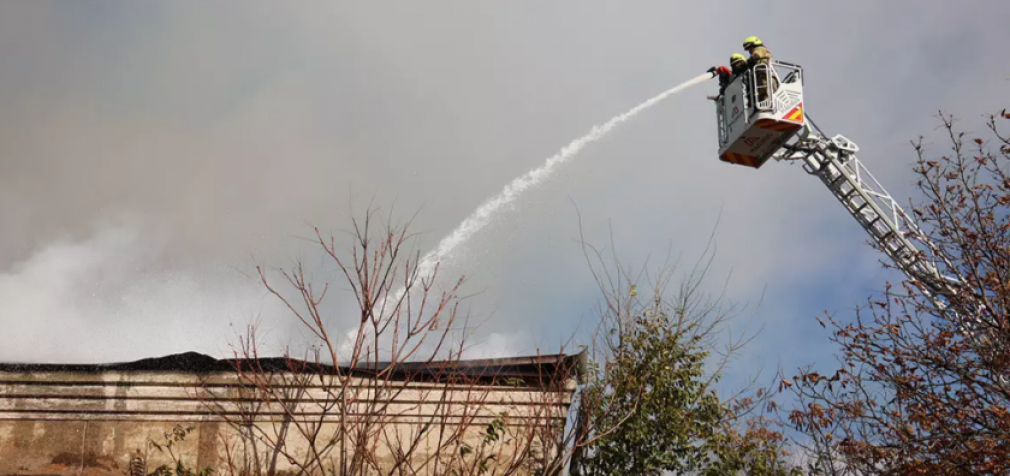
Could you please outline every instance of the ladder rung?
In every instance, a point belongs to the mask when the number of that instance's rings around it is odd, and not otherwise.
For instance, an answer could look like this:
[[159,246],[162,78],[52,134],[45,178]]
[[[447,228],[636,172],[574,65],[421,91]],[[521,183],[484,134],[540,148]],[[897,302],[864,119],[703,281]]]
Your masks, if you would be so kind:
[[890,234],[891,234],[891,230],[887,229],[882,230],[877,227],[868,228],[872,234],[880,240],[884,241],[888,239]]
[[840,173],[838,177],[832,181],[829,185],[830,188],[837,190],[839,185],[837,184],[846,182],[845,181],[845,175]]

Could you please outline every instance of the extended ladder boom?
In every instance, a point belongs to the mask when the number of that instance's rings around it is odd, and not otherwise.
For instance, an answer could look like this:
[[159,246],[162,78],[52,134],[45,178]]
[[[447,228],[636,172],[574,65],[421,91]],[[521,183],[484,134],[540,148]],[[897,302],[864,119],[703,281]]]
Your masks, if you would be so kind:
[[811,122],[808,117],[794,144],[785,146],[775,155],[777,160],[800,160],[807,172],[818,177],[871,237],[877,247],[889,256],[893,263],[910,278],[923,284],[930,297],[935,300],[953,291],[951,283],[938,272],[937,268],[908,237],[913,236],[924,237],[913,220],[862,164],[856,156],[859,146],[843,136],[838,135],[828,139],[810,127]]
[[[715,98],[720,160],[759,169],[771,156],[780,161],[800,161],[807,172],[818,177],[871,237],[874,244],[912,281],[916,283],[937,308],[953,314],[956,323],[983,354],[1002,355],[1003,338],[992,333],[1001,331],[980,297],[960,280],[940,274],[935,259],[943,259],[943,253],[923,234],[914,221],[856,157],[859,147],[844,136],[826,137],[804,112],[803,95],[803,69],[798,65],[776,61],[767,66],[759,65],[729,81]],[[959,302],[958,309],[950,309],[950,302]],[[926,247],[930,253],[924,253],[915,242]]]
[[[784,146],[774,157],[778,160],[800,160],[807,172],[818,177],[872,238],[876,246],[891,258],[892,262],[911,279],[921,284],[923,291],[938,309],[946,309],[952,313],[957,325],[976,347],[981,355],[1003,355],[1002,338],[990,339],[993,329],[1000,329],[987,322],[986,306],[974,299],[968,299],[966,308],[958,310],[948,308],[948,300],[960,291],[966,291],[958,279],[942,275],[935,264],[927,259],[937,256],[935,247],[921,231],[913,220],[880,184],[856,157],[858,146],[843,136],[837,135],[830,139],[811,129],[809,117],[793,144]],[[909,235],[917,238],[934,252],[925,254],[910,240]],[[1010,386],[1010,376],[995,375],[1001,384]]]

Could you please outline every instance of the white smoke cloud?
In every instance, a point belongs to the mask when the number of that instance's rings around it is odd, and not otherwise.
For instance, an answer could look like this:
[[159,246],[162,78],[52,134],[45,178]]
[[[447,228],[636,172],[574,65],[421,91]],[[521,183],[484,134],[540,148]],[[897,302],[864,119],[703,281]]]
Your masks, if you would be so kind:
[[[135,215],[97,221],[91,232],[80,238],[66,237],[41,246],[0,272],[0,362],[111,363],[192,351],[229,358],[249,322],[256,322],[260,355],[274,356],[290,350],[296,357],[321,344],[299,325],[289,309],[261,284],[251,259],[244,267],[178,262],[166,258],[175,236],[170,227]],[[320,308],[338,340],[338,355],[349,358],[357,332],[356,323],[339,317],[356,315],[337,291],[330,292]],[[469,346],[465,357],[484,358],[512,355],[526,347],[517,336],[492,333]],[[277,290],[299,305],[300,299],[269,264],[264,263]],[[325,266],[308,259],[305,269],[320,280],[332,279]],[[453,334],[452,343],[461,337]]]
[[193,350],[223,357],[229,355],[229,344],[251,319],[262,321],[267,326],[283,312],[257,281],[235,269],[210,265],[180,270],[165,266],[160,260],[172,236],[164,229],[134,218],[99,223],[91,235],[79,240],[63,239],[41,246],[25,259],[0,272],[0,362],[106,362],[148,357]]
[[[469,343],[463,352],[462,358],[467,359],[475,359],[498,358],[513,357],[517,355],[530,353],[530,348],[528,334],[491,332],[484,337],[474,342]],[[555,351],[557,349],[544,349],[545,352]]]

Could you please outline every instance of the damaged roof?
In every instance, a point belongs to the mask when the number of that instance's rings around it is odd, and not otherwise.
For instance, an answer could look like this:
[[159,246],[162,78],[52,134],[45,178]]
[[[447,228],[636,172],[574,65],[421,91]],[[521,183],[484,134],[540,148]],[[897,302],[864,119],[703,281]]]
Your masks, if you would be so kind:
[[510,381],[516,384],[542,385],[558,379],[565,380],[574,377],[581,381],[585,371],[586,352],[573,355],[559,354],[503,358],[414,362],[405,362],[392,365],[386,361],[374,365],[363,363],[353,368],[349,366],[334,366],[307,361],[278,357],[254,359],[219,359],[195,352],[189,352],[122,363],[89,364],[7,363],[0,363],[0,372],[15,373],[56,372],[87,373],[116,372],[169,372],[202,373],[234,372],[238,369],[255,372],[274,372],[347,373],[362,377],[374,376],[378,371],[386,371],[390,379],[416,381],[450,381],[454,379],[463,379],[485,383]]

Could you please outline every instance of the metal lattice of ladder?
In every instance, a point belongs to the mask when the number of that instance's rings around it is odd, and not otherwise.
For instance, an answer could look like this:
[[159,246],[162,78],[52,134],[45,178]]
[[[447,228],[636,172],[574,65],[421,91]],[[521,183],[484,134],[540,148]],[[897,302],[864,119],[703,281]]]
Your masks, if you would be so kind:
[[[959,292],[959,279],[942,275],[934,262],[927,260],[927,256],[908,237],[925,237],[914,221],[856,157],[857,145],[839,134],[829,140],[805,125],[799,134],[796,143],[784,148],[776,154],[776,159],[782,161],[801,161],[807,172],[818,177],[871,237],[877,248],[884,252],[905,275],[921,284],[923,292],[938,308],[952,312],[960,329],[973,342],[980,353],[1000,352],[1000,349],[992,349],[986,334],[983,320],[986,309],[978,303],[969,303],[969,308],[958,312],[950,308],[945,300]],[[931,250],[930,259],[937,256],[937,250],[926,240],[920,240]],[[998,375],[999,382],[1010,386],[1010,377]]]
[[858,146],[843,136],[836,136],[829,140],[806,128],[799,142],[800,146],[785,150],[779,154],[778,160],[803,160],[805,171],[818,177],[872,238],[875,245],[889,257],[895,265],[910,277],[924,284],[933,297],[948,290],[941,287],[945,281],[937,269],[908,237],[914,235],[923,236],[914,221],[863,165],[856,156]]

